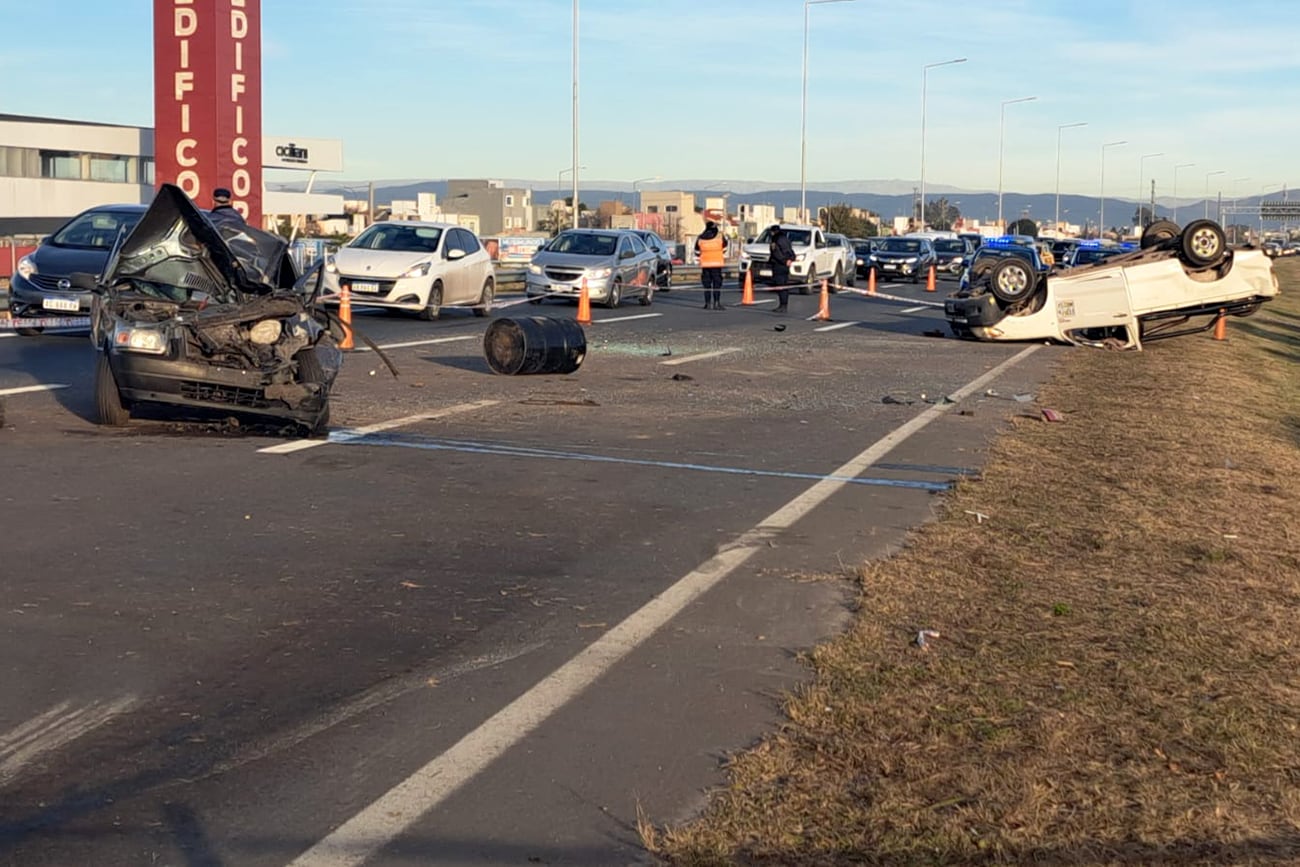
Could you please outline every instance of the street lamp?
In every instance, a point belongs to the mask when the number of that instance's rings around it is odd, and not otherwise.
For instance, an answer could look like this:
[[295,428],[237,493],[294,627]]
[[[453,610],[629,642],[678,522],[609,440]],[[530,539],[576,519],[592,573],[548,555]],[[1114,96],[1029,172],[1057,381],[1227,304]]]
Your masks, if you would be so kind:
[[965,63],[968,59],[963,57],[946,61],[928,64],[923,66],[922,108],[921,121],[921,153],[920,176],[920,200],[921,204],[920,225],[921,230],[925,230],[925,175],[926,133],[926,109],[927,75],[929,69],[944,66]]
[[998,172],[998,221],[999,227],[1004,229],[1003,224],[1003,165],[1005,118],[1005,109],[1007,105],[1037,100],[1036,95],[1001,101],[1000,117],[999,159]]
[[1055,204],[1055,224],[1054,228],[1059,232],[1060,218],[1061,213],[1060,206],[1060,180],[1061,158],[1061,134],[1064,129],[1082,127],[1087,125],[1087,122],[1076,122],[1067,124],[1058,125],[1058,137],[1056,159],[1056,181]]
[[[1137,202],[1137,218],[1139,225],[1135,226],[1135,230],[1139,230],[1143,228],[1142,219],[1143,195],[1144,197],[1143,176],[1144,164],[1147,159],[1164,156],[1163,152],[1142,155],[1139,160],[1139,180]],[[1154,206],[1150,215],[1151,220],[1155,221]],[[1136,231],[1135,234],[1141,234]]]
[[1178,173],[1181,168],[1192,167],[1196,165],[1193,161],[1188,163],[1174,165],[1173,197],[1174,201],[1171,218],[1173,222],[1177,223],[1178,207]]
[[656,176],[652,177],[649,177],[637,179],[632,182],[632,187],[634,202],[634,207],[639,211],[640,207],[637,201],[637,188],[639,183],[646,182],[654,182],[662,180],[662,176]]
[[800,204],[801,220],[806,209],[806,134],[808,63],[809,33],[809,10],[811,5],[817,5],[840,2],[853,2],[853,0],[804,0],[804,32],[802,70],[801,146],[801,178],[800,187],[801,193]]
[[1208,220],[1208,213],[1209,181],[1210,177],[1225,174],[1227,170],[1218,170],[1206,173],[1205,189],[1204,218]]
[[1121,140],[1117,141],[1105,143],[1101,146],[1100,171],[1100,197],[1099,230],[1098,239],[1104,238],[1105,228],[1104,212],[1105,196],[1104,188],[1105,166],[1105,153],[1107,148],[1124,145],[1128,144],[1126,140]]
[[[1234,217],[1238,217],[1237,210],[1240,186],[1244,182],[1251,180],[1250,176],[1232,179],[1232,212]],[[1233,234],[1232,243],[1238,243],[1237,230],[1237,224],[1232,224]]]

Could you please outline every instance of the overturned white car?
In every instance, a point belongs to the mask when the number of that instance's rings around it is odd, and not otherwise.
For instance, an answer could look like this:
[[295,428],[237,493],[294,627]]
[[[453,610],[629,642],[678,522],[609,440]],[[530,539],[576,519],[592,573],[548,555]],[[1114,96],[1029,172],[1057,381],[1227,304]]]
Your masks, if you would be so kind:
[[1140,250],[1064,272],[1043,274],[1030,257],[1006,256],[972,277],[969,288],[945,302],[945,315],[954,334],[963,338],[1009,341],[1049,339],[1079,345],[1138,349],[1144,341],[1199,332],[1211,328],[1219,315],[1248,316],[1280,292],[1271,261],[1260,249],[1228,249],[1222,228],[1212,220],[1196,220],[1183,229],[1168,221],[1156,221],[1144,233]]

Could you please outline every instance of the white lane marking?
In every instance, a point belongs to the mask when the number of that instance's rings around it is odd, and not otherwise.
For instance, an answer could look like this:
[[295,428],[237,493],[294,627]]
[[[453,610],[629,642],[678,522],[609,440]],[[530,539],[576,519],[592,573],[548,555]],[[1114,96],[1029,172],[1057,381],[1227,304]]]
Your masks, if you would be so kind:
[[[290,867],[353,867],[364,862],[491,764],[648,639],[696,599],[715,586],[760,550],[765,550],[775,533],[789,528],[844,487],[848,482],[828,480],[817,482],[627,618],[453,745],[291,862]],[[960,402],[1039,349],[1031,345],[951,394],[954,404],[931,406],[860,453],[833,473],[838,477],[854,477]]]
[[0,786],[6,785],[20,774],[28,764],[40,756],[60,748],[101,726],[113,718],[129,710],[138,700],[133,696],[126,696],[112,701],[100,701],[74,708],[70,702],[64,702],[0,736]]
[[907,314],[914,313],[930,309],[932,308],[928,305],[922,305],[918,306],[912,307],[901,310],[900,313]]
[[4,396],[57,390],[69,387],[67,384],[43,384],[41,385],[27,386],[4,389],[0,389],[0,396]]
[[859,321],[847,321],[849,322],[838,323],[831,325],[821,327],[813,329],[816,332],[826,332],[849,327],[861,324]]
[[729,306],[735,307],[740,306],[751,306],[772,303],[777,303],[778,299],[771,297],[754,300],[753,305],[734,304]]
[[613,318],[608,318],[597,320],[593,320],[593,324],[605,324],[629,321],[659,317],[664,314],[659,313],[650,313],[646,314],[633,315]]
[[[462,335],[442,338],[387,344],[379,344],[379,349],[384,350],[412,347],[480,339],[480,335]],[[368,346],[357,346],[354,352],[368,352],[373,350]]]
[[279,455],[292,453],[340,441],[344,441],[409,425],[428,420],[433,420],[496,405],[496,400],[483,400],[448,407],[440,410],[400,418],[356,428],[350,428],[331,432],[329,439],[311,439],[297,440],[259,449],[258,453]]
[[17,337],[18,335],[14,333],[10,333],[6,332],[7,333],[0,333],[0,339],[11,338]]
[[741,347],[730,347],[696,354],[668,360],[660,362],[661,365],[670,366],[674,366],[696,361],[717,357],[742,351]]

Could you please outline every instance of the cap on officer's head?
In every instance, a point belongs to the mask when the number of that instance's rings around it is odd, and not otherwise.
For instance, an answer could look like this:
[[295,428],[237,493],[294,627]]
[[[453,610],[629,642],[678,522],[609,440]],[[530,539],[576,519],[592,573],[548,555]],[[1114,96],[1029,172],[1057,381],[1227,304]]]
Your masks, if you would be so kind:
[[231,191],[225,188],[216,188],[213,193],[213,199],[215,202],[224,204],[229,203],[232,197]]

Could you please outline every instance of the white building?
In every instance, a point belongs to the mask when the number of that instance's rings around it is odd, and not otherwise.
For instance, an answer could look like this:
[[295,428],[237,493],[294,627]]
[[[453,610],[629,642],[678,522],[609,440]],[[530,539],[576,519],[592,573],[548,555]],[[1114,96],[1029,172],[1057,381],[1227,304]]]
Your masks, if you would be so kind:
[[[151,202],[155,190],[154,132],[151,128],[0,114],[0,235],[48,233],[79,212],[98,205]],[[269,190],[263,192],[264,215],[324,214],[343,213],[342,196]],[[336,151],[341,169],[341,142],[320,140]],[[287,168],[275,162],[268,162],[267,170]]]

